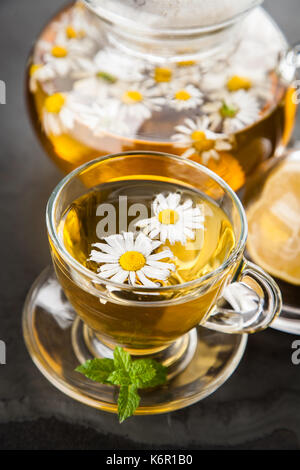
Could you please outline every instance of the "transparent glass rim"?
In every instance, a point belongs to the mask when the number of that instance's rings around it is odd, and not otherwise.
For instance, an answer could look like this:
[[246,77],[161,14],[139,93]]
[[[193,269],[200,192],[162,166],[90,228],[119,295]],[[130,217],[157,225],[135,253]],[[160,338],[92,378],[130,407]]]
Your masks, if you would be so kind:
[[[190,160],[171,154],[161,152],[149,151],[128,151],[99,157],[78,167],[61,180],[52,193],[48,201],[46,211],[46,223],[48,234],[55,248],[64,261],[76,271],[89,278],[99,285],[99,280],[106,285],[114,287],[120,290],[148,293],[175,291],[196,286],[219,275],[234,263],[244,249],[247,237],[247,222],[246,215],[241,202],[236,194],[225,181],[216,174],[204,166]],[[135,155],[161,156],[178,161],[199,170],[215,181],[225,192],[229,194],[238,212],[241,225],[241,233],[233,251],[227,259],[216,269],[199,278],[180,284],[171,286],[151,288],[142,286],[133,286],[126,284],[117,283],[107,279],[102,278],[97,274],[86,268],[73,258],[64,246],[58,235],[55,225],[54,217],[56,204],[62,191],[69,183],[72,179],[76,178],[79,174],[102,161],[108,160],[124,156],[130,156]]]
[[262,4],[264,0],[257,0],[249,7],[227,19],[221,22],[217,22],[211,25],[203,26],[197,26],[178,28],[180,27],[170,28],[162,28],[148,27],[143,24],[141,29],[136,22],[116,14],[98,5],[96,10],[91,4],[89,0],[83,0],[86,7],[101,19],[111,25],[114,25],[125,29],[129,29],[133,31],[141,31],[146,35],[160,36],[162,38],[163,36],[167,37],[170,35],[177,37],[187,36],[200,36],[206,34],[212,34],[221,30],[223,30],[231,26],[240,20],[258,6]]

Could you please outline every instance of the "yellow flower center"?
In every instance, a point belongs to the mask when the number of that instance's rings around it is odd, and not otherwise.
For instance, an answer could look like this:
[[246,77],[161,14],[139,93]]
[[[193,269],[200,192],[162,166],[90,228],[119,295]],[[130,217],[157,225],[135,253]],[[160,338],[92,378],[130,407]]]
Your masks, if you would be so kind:
[[127,251],[120,257],[119,262],[120,266],[126,271],[137,271],[141,269],[145,266],[146,262],[146,259],[143,254],[137,251]]
[[32,77],[36,71],[42,67],[42,65],[40,64],[32,64],[30,67],[29,72],[29,76]]
[[179,219],[179,215],[178,214],[175,210],[171,209],[166,209],[164,210],[163,210],[159,213],[158,218],[160,223],[166,225],[171,225],[176,224]]
[[175,94],[175,99],[180,100],[186,101],[190,99],[191,97],[191,95],[184,89],[180,89],[182,90],[178,90]]
[[73,39],[77,37],[77,33],[73,27],[69,25],[69,26],[66,27],[66,35],[69,39]]
[[65,103],[65,97],[60,93],[56,93],[47,97],[45,100],[45,109],[50,113],[58,114],[61,110],[63,106]]
[[229,91],[237,91],[241,89],[248,90],[252,87],[252,83],[251,80],[246,77],[239,76],[237,75],[233,75],[227,82],[227,87]]
[[154,79],[157,83],[170,82],[172,78],[172,70],[168,68],[158,67],[155,70],[154,75]]
[[128,90],[123,94],[122,99],[122,101],[126,104],[131,104],[135,103],[140,102],[143,100],[143,96],[139,91],[135,90]]
[[187,61],[189,60],[185,61],[181,61],[177,63],[177,66],[180,67],[188,67],[194,65],[195,65],[195,61],[191,60]]
[[63,58],[67,56],[68,54],[68,52],[66,48],[62,46],[56,45],[55,47],[54,45],[51,52],[54,57],[59,58]]
[[84,30],[76,31],[70,24],[68,27],[67,25],[65,32],[66,30],[66,35],[68,38],[69,39],[81,39],[85,37],[86,36],[86,32]]
[[191,134],[191,138],[193,141],[193,148],[199,152],[202,152],[207,151],[213,149],[215,145],[215,141],[210,139],[207,139],[206,136],[205,132],[196,130]]

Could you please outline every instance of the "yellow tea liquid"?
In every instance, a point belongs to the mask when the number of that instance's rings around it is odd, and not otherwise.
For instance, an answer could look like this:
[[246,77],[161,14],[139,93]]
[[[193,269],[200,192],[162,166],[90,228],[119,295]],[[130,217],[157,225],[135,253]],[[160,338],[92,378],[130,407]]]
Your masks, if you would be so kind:
[[[158,195],[162,195],[165,199],[171,194],[176,194],[182,206],[190,200],[190,209],[200,211],[202,218],[202,226],[192,231],[194,239],[187,237],[185,242],[177,241],[173,243],[167,240],[154,249],[152,254],[156,255],[167,249],[174,256],[159,260],[167,266],[172,262],[173,268],[166,279],[162,280],[152,278],[158,287],[174,286],[176,289],[154,295],[143,295],[135,296],[129,292],[112,289],[110,300],[100,301],[96,291],[97,287],[94,282],[91,289],[80,280],[80,274],[68,272],[58,254],[54,250],[54,261],[58,277],[70,301],[83,320],[110,344],[121,344],[132,349],[150,349],[160,347],[174,340],[205,319],[220,293],[224,284],[233,273],[226,270],[217,278],[205,282],[195,290],[182,285],[201,277],[220,267],[229,256],[235,245],[235,236],[230,220],[222,209],[211,199],[204,194],[189,188],[162,181],[144,180],[123,180],[104,184],[75,200],[65,212],[61,220],[58,231],[64,245],[73,258],[86,268],[97,274],[102,264],[89,259],[96,243],[107,243],[98,236],[108,237],[114,229],[116,234],[131,230],[140,214],[142,206],[151,218],[151,208]],[[166,209],[158,214],[160,221],[168,214],[170,219],[165,218],[164,224],[176,222],[176,208],[171,215]],[[137,276],[136,281],[138,288],[142,285]],[[115,214],[112,219],[108,219],[108,213]],[[129,278],[123,283],[128,286]],[[160,234],[154,240],[160,240]],[[157,301],[166,303],[158,305]],[[133,306],[130,300],[135,300]]]

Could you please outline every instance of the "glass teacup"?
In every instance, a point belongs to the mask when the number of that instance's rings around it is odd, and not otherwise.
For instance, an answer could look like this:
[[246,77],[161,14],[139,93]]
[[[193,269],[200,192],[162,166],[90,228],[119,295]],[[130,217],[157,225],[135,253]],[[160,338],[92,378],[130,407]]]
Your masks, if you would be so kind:
[[[262,270],[243,258],[247,234],[247,226],[245,214],[239,199],[226,183],[208,169],[194,162],[172,155],[150,152],[128,152],[99,158],[80,167],[67,176],[56,188],[50,198],[47,209],[47,225],[53,261],[57,277],[68,299],[83,323],[83,337],[89,351],[95,356],[110,355],[113,348],[118,345],[124,347],[133,355],[156,355],[167,364],[177,364],[173,372],[177,373],[184,366],[181,360],[191,341],[193,329],[199,325],[226,333],[251,333],[266,328],[281,310],[280,292],[275,282]],[[219,206],[226,214],[233,228],[235,241],[232,251],[220,266],[197,279],[176,285],[153,287],[114,282],[90,270],[75,259],[65,247],[60,231],[60,225],[66,211],[74,201],[100,185],[131,180],[136,181],[162,181],[199,191]],[[73,345],[80,359],[84,359],[75,331],[73,335]]]

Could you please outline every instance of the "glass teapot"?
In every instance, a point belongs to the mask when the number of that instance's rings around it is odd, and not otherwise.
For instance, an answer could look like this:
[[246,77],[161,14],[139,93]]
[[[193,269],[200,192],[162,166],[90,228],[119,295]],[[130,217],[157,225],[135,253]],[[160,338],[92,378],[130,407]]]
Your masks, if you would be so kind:
[[285,146],[292,132],[296,108],[293,84],[297,63],[297,49],[290,49],[285,38],[269,16],[259,5],[260,0],[179,0],[175,2],[166,0],[87,0],[74,3],[61,11],[43,30],[33,49],[28,66],[28,101],[31,117],[38,136],[49,155],[63,171],[67,172],[97,156],[132,150],[153,150],[176,154],[203,164],[220,175],[236,192],[244,187],[247,179],[257,167]]

